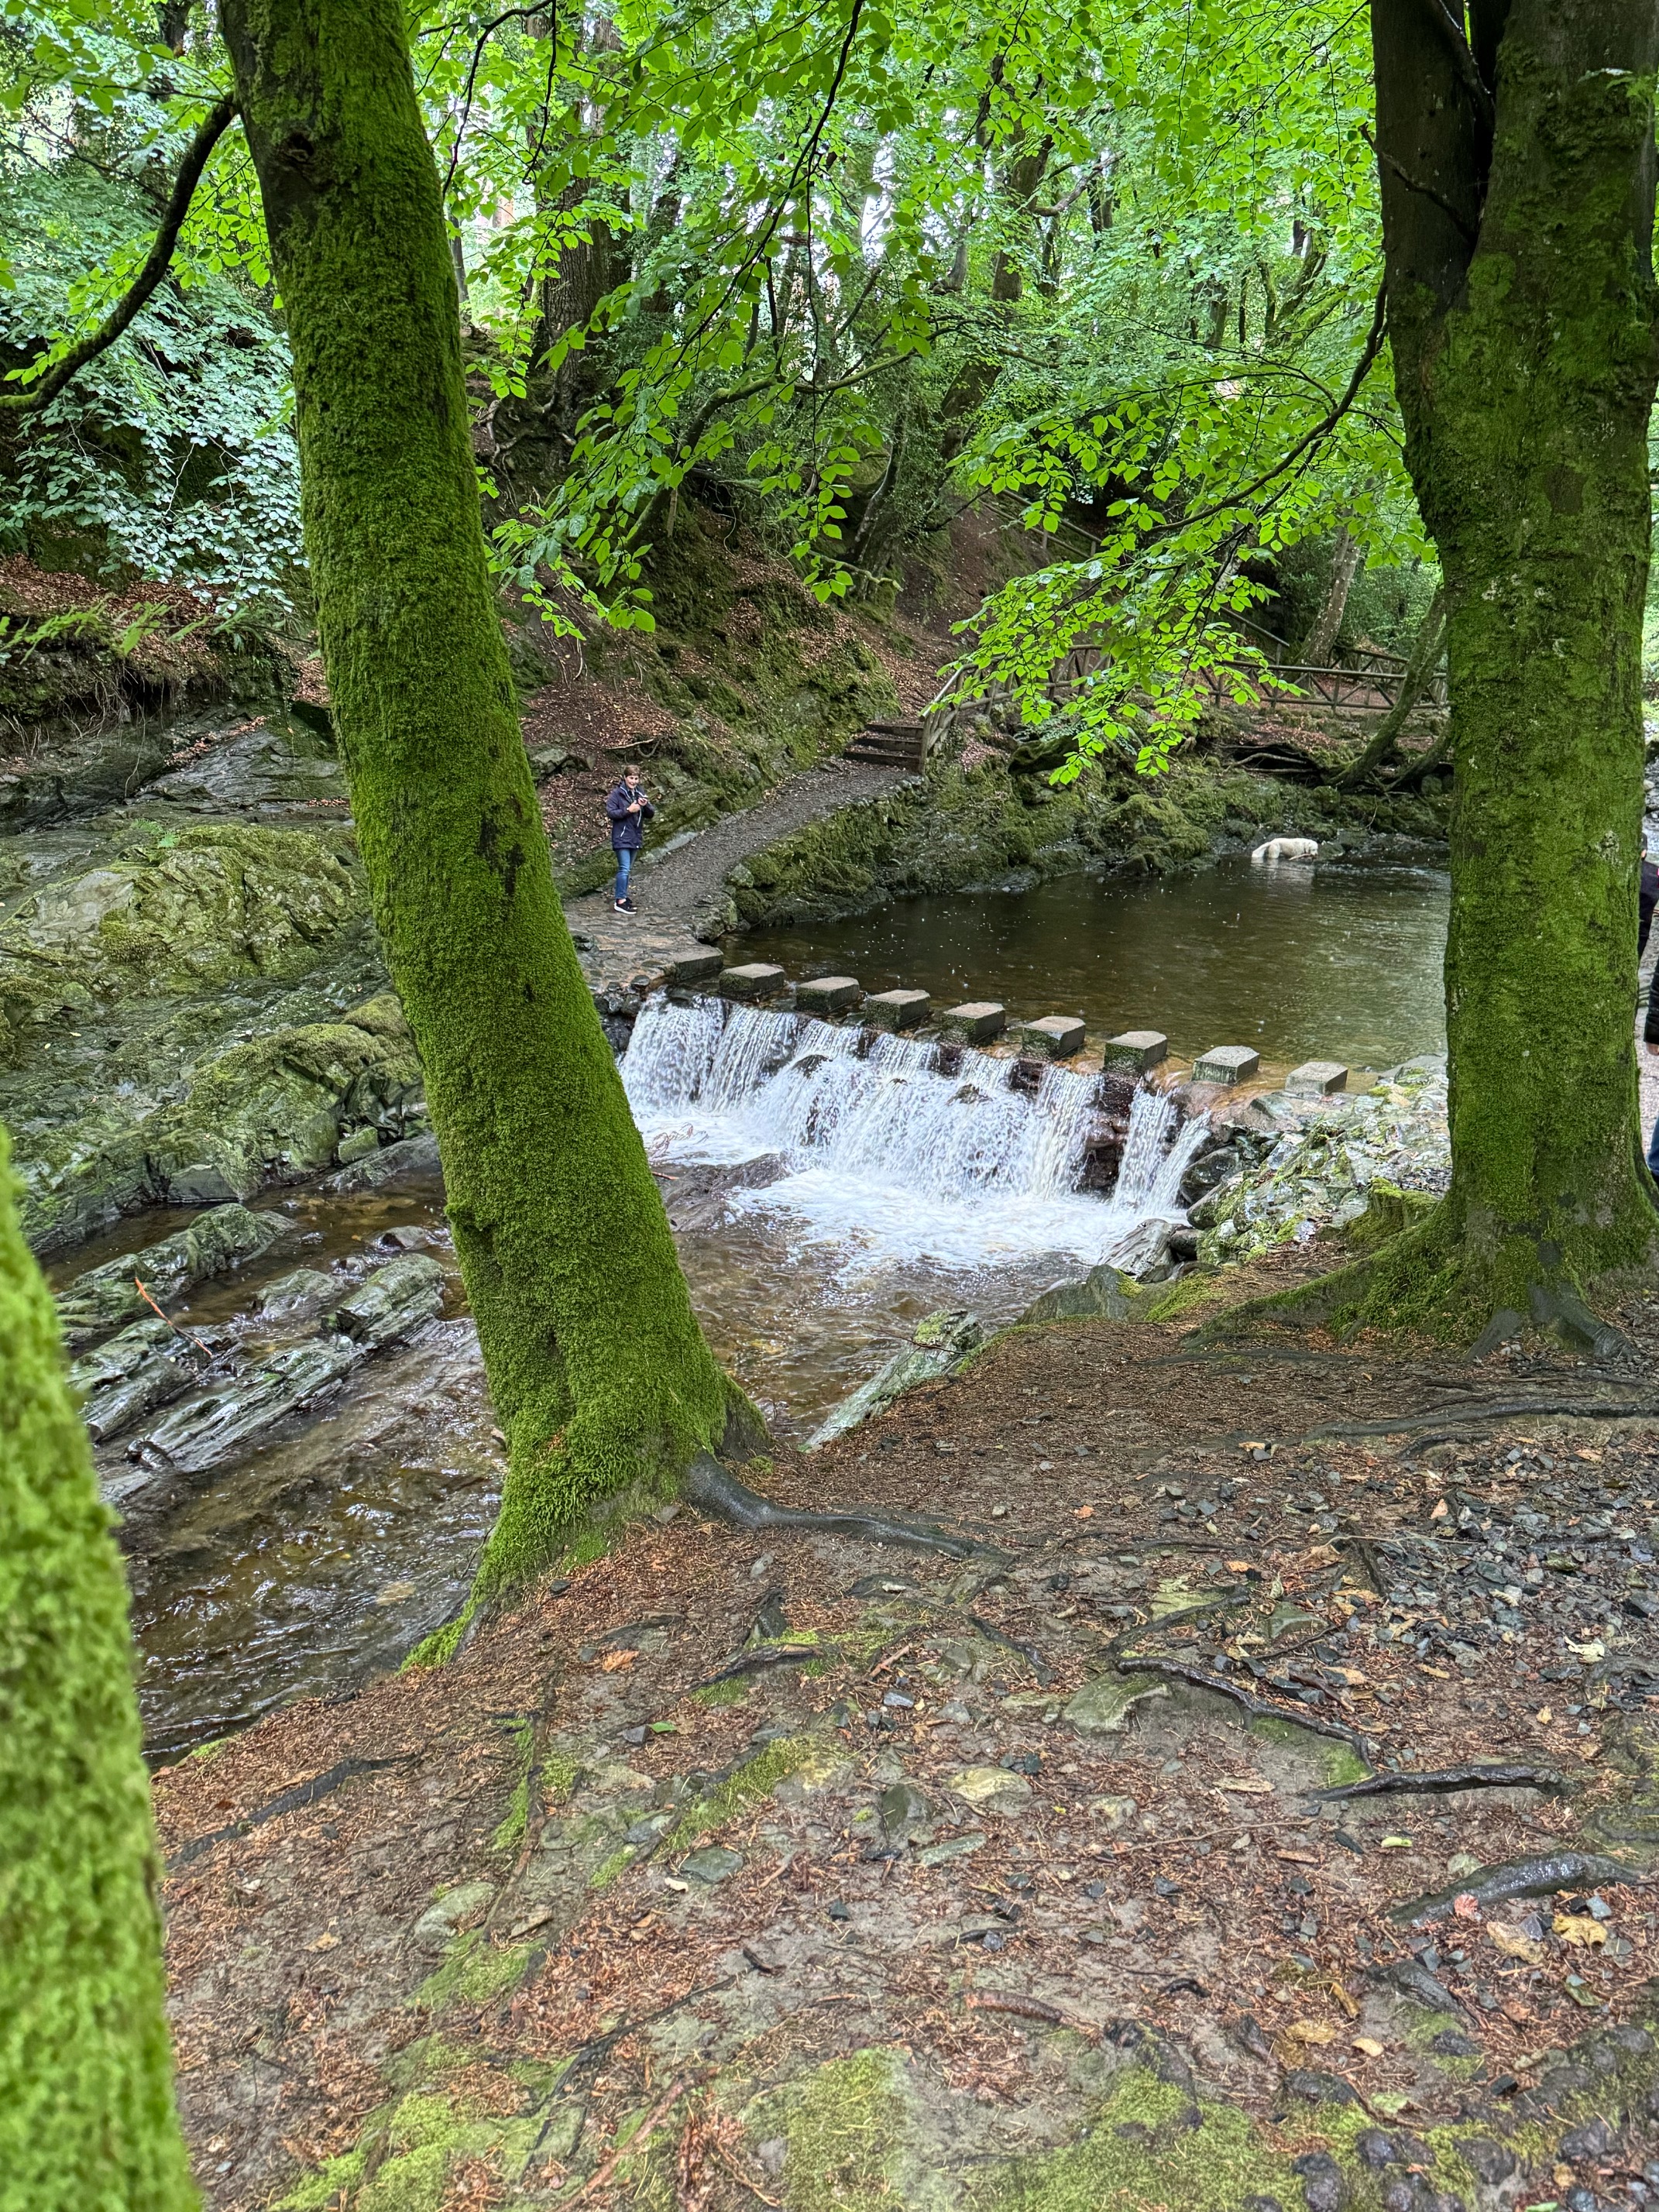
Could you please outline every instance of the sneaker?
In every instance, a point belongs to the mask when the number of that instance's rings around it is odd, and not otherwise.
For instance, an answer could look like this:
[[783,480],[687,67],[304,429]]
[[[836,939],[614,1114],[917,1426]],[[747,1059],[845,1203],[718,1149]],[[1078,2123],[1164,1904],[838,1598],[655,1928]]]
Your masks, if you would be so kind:
[[625,898],[620,903],[621,910],[632,915],[636,910],[632,900],[630,896]]
[[631,913],[633,909],[630,902],[623,900],[613,900],[613,911],[620,914]]

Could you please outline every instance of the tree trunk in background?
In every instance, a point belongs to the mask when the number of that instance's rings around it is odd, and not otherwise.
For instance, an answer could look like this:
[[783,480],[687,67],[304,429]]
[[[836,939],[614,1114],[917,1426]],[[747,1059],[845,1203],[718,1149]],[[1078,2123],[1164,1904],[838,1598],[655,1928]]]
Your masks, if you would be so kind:
[[[1434,672],[1443,649],[1446,629],[1446,595],[1443,585],[1437,587],[1412,643],[1396,700],[1379,724],[1359,757],[1334,780],[1338,788],[1356,789],[1390,761],[1398,750],[1398,739]],[[1413,775],[1422,772],[1422,763],[1414,759],[1411,765]]]
[[1455,791],[1451,832],[1452,898],[1446,959],[1452,1167],[1449,1195],[1425,1223],[1381,1254],[1360,1310],[1374,1317],[1478,1329],[1485,1317],[1549,1319],[1577,1289],[1656,1257],[1659,1218],[1641,1161],[1633,1035],[1643,755],[1639,655],[1650,536],[1647,433],[1656,382],[1652,77],[1659,51],[1659,0],[1474,0],[1472,52],[1453,27],[1461,10],[1426,10],[1420,0],[1372,0],[1389,322],[1408,464],[1446,580]]
[[1331,579],[1323,603],[1301,650],[1304,665],[1316,667],[1328,667],[1340,631],[1351,591],[1363,562],[1363,549],[1343,526],[1338,528],[1333,545]]
[[125,1575],[66,1378],[58,1319],[44,1281],[18,1228],[8,1148],[0,1132],[0,2201],[35,2212],[186,2212],[197,2204],[174,2105],[155,1884],[159,1876],[136,1701]]
[[447,1210],[510,1462],[500,1515],[479,1571],[478,1598],[520,1587],[556,1553],[567,1532],[602,1500],[669,1491],[695,1453],[720,1444],[738,1395],[710,1355],[693,1315],[665,1213],[562,918],[526,755],[480,528],[450,261],[434,166],[418,117],[399,0],[226,0],[223,13],[293,346],[307,549],[355,820],[392,971],[419,1047],[447,1182]]

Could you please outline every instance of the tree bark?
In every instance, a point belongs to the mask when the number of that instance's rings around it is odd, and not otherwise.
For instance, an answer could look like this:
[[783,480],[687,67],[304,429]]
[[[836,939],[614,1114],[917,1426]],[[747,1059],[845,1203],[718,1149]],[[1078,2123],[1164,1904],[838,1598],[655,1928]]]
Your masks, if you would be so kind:
[[1364,562],[1363,548],[1342,525],[1338,526],[1333,547],[1331,578],[1327,593],[1302,650],[1304,664],[1316,667],[1328,667],[1352,586]]
[[570,1529],[605,1502],[672,1490],[695,1453],[718,1445],[741,1399],[710,1354],[694,1317],[661,1203],[555,893],[482,538],[450,263],[434,164],[419,120],[399,0],[227,0],[222,10],[293,347],[306,543],[355,820],[391,969],[418,1044],[446,1176],[449,1219],[510,1462],[500,1514],[480,1567],[477,1600],[517,1589],[558,1553]]
[[130,2212],[189,2212],[197,2203],[174,2106],[156,1888],[158,1870],[136,1701],[125,1576],[65,1375],[58,1320],[48,1291],[19,1231],[8,1149],[0,1132],[0,2200],[36,2212],[82,2212],[94,2205]]
[[1425,1224],[1382,1253],[1360,1304],[1366,1316],[1477,1328],[1495,1316],[1547,1316],[1556,1297],[1656,1256],[1653,1188],[1641,1165],[1633,1031],[1643,756],[1638,656],[1650,530],[1646,438],[1656,382],[1653,76],[1659,52],[1659,0],[1475,0],[1467,46],[1455,11],[1411,0],[1372,0],[1389,315],[1409,467],[1446,579],[1453,762],[1452,898],[1446,961],[1452,1174],[1448,1196]]

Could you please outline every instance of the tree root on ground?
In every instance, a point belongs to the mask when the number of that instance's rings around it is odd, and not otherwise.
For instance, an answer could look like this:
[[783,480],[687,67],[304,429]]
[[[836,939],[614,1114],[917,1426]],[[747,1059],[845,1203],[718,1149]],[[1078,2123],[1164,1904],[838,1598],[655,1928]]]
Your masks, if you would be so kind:
[[744,1485],[710,1455],[702,1455],[693,1461],[688,1474],[685,1494],[695,1504],[733,1525],[751,1533],[783,1529],[837,1535],[908,1549],[935,1552],[954,1559],[1009,1559],[1012,1555],[969,1535],[932,1522],[916,1521],[871,1508],[823,1512],[775,1505]]
[[1530,1787],[1549,1796],[1568,1795],[1571,1785],[1557,1771],[1521,1764],[1471,1764],[1447,1769],[1414,1772],[1387,1771],[1352,1784],[1321,1789],[1310,1794],[1326,1802],[1336,1802],[1388,1794],[1406,1793],[1440,1794],[1486,1787]]
[[1392,1909],[1388,1917],[1399,1924],[1419,1927],[1452,1913],[1458,1896],[1469,1894],[1481,1908],[1518,1897],[1542,1897],[1597,1884],[1638,1885],[1644,1879],[1638,1870],[1601,1854],[1566,1849],[1479,1870],[1450,1889],[1403,1902]]
[[416,1750],[377,1758],[347,1758],[319,1776],[285,1790],[253,1812],[216,1831],[187,1842],[168,1857],[166,1867],[170,1873],[184,1868],[220,1842],[236,1838],[287,1813],[310,1805],[359,1775],[405,1764],[421,1755]]

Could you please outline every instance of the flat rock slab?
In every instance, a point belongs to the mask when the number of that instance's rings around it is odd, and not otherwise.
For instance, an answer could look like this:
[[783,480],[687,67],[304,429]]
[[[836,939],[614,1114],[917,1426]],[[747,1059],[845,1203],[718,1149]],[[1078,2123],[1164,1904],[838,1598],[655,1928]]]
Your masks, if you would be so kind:
[[1350,1070],[1343,1064],[1323,1060],[1310,1060],[1291,1071],[1285,1081],[1285,1092],[1290,1096],[1327,1096],[1345,1091]]
[[674,951],[664,958],[662,972],[665,981],[672,985],[684,987],[714,980],[721,973],[724,957],[716,949],[694,945]]
[[1194,1064],[1193,1080],[1233,1085],[1255,1075],[1260,1068],[1260,1054],[1252,1048],[1242,1046],[1217,1046],[1201,1054]]
[[1166,1683],[1151,1674],[1105,1674],[1085,1684],[1064,1707],[1063,1719],[1081,1733],[1090,1735],[1117,1735],[1127,1731],[1134,1706],[1146,1699],[1165,1698],[1170,1694]]
[[740,1000],[754,1000],[781,994],[788,986],[788,979],[782,967],[773,963],[749,963],[724,969],[719,978],[720,995]]
[[864,1004],[865,1018],[876,1027],[894,1032],[917,1026],[927,1019],[931,1006],[930,994],[918,989],[898,988],[868,997]]
[[1103,1048],[1103,1065],[1106,1070],[1121,1070],[1139,1074],[1151,1071],[1168,1056],[1168,1037],[1162,1033],[1147,1030],[1133,1030],[1109,1038]]
[[1036,1057],[1054,1060],[1068,1057],[1081,1049],[1086,1036],[1085,1024],[1080,1018],[1050,1015],[1018,1024],[1015,1032],[1023,1049]]
[[1007,1025],[1006,1011],[1000,1002],[969,1002],[943,1012],[938,1019],[944,1032],[971,1043],[987,1041],[1002,1034]]
[[823,1016],[854,1011],[862,1002],[865,995],[857,980],[848,976],[823,976],[803,981],[796,987],[796,1005],[800,1012]]

